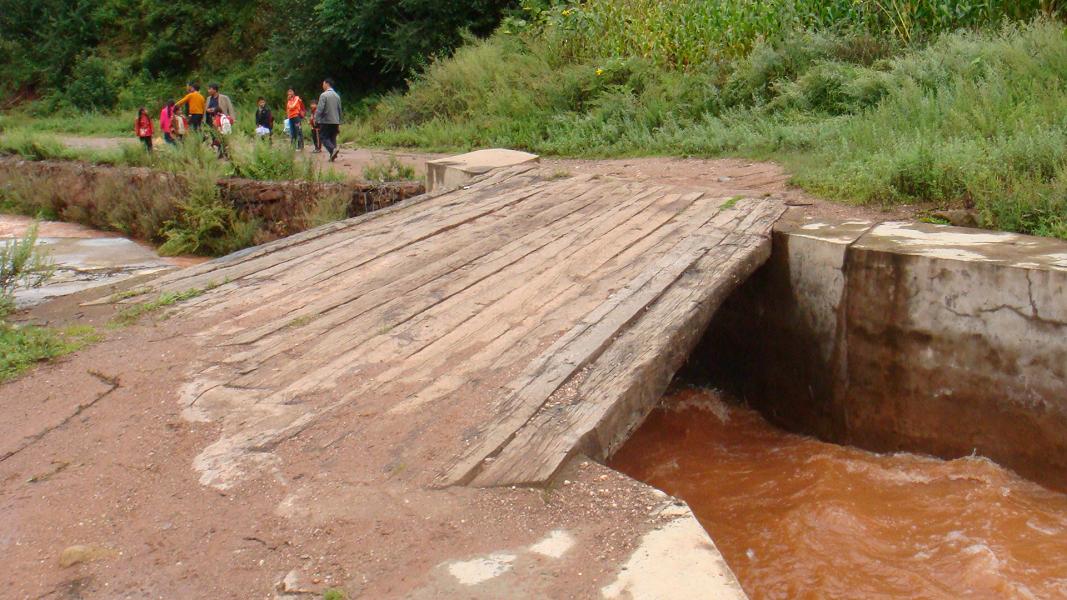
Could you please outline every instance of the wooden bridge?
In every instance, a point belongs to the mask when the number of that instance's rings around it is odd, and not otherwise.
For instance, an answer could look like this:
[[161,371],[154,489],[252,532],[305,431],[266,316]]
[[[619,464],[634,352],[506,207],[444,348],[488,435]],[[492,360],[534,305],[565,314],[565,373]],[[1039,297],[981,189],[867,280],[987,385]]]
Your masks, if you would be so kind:
[[224,488],[279,458],[272,451],[317,421],[337,418],[346,424],[345,444],[359,451],[359,464],[370,472],[406,469],[410,478],[426,485],[535,485],[545,482],[578,451],[599,459],[613,452],[652,408],[697,341],[719,303],[770,255],[770,228],[785,210],[780,201],[714,197],[705,192],[592,176],[564,176],[531,165],[491,173],[461,189],[427,195],[378,212],[311,231],[167,276],[157,284],[161,291],[209,290],[180,309],[187,317],[212,323],[200,337],[204,351],[182,396],[186,418],[222,423],[221,435],[195,459],[202,483]]

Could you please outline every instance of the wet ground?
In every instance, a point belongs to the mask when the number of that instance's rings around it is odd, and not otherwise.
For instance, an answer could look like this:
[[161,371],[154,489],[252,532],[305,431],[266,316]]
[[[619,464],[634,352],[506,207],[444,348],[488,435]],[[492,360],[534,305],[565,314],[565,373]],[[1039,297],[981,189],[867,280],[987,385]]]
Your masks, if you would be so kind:
[[753,600],[801,598],[1067,598],[1067,495],[1051,492],[979,457],[947,461],[909,454],[879,455],[784,432],[767,423],[757,412],[727,403],[711,391],[686,389],[670,396],[611,462],[611,466],[687,501],[710,534]]
[[[57,270],[45,286],[32,289],[22,289],[16,292],[16,302],[21,307],[32,306],[51,299],[104,285],[117,283],[131,277],[150,274],[203,262],[203,257],[161,257],[150,246],[116,235],[75,224],[45,221],[38,224],[38,244],[48,251]],[[28,217],[0,214],[0,242],[23,237],[34,221]]]

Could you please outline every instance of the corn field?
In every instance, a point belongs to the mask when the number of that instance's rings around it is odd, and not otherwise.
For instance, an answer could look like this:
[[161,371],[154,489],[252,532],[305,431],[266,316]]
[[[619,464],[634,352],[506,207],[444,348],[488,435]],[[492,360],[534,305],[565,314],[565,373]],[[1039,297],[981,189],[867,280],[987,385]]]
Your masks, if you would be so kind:
[[525,3],[533,24],[558,56],[565,59],[586,59],[640,56],[664,68],[684,69],[702,65],[718,58],[743,56],[758,40],[786,35],[799,30],[844,30],[890,36],[906,45],[944,31],[998,24],[1002,21],[1030,20],[1040,15],[1058,16],[1061,0],[589,0],[573,4],[529,0]]

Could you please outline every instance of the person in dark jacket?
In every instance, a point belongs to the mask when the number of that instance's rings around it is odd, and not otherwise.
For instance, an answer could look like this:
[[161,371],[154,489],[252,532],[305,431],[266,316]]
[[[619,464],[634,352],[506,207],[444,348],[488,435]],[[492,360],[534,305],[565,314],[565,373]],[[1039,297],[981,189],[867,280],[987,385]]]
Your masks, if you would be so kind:
[[330,79],[325,79],[322,84],[323,92],[318,99],[315,115],[315,122],[319,126],[322,143],[329,155],[329,159],[332,163],[337,158],[339,151],[337,144],[337,137],[342,118],[341,99],[334,89],[334,81]]
[[[257,133],[268,137],[272,136],[274,119],[270,108],[267,106],[265,98],[261,97],[257,101],[257,109],[255,115],[255,121]],[[267,133],[261,133],[264,128]]]

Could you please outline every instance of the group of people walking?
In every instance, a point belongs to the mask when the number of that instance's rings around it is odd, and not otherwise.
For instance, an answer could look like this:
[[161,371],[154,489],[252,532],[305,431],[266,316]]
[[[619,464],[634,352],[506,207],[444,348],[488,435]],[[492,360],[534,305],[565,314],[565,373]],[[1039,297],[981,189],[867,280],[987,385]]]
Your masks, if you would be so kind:
[[[166,144],[178,144],[189,131],[204,136],[205,129],[221,156],[225,155],[225,136],[231,132],[236,119],[234,104],[229,97],[221,93],[219,84],[209,84],[207,97],[201,94],[199,84],[189,83],[186,95],[177,101],[168,101],[159,114],[160,131]],[[285,107],[285,128],[295,149],[303,150],[304,142],[303,123],[307,118],[315,153],[325,148],[331,161],[335,160],[339,152],[337,141],[342,115],[341,100],[334,88],[333,79],[327,79],[322,82],[322,91],[317,102],[311,102],[309,109],[292,88],[288,89]],[[257,135],[269,137],[273,135],[274,117],[264,98],[260,97],[257,102],[255,121]],[[152,120],[146,108],[140,107],[135,125],[135,133],[145,146],[151,152],[154,129]]]

